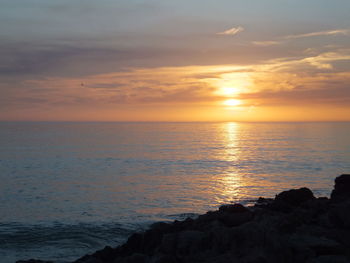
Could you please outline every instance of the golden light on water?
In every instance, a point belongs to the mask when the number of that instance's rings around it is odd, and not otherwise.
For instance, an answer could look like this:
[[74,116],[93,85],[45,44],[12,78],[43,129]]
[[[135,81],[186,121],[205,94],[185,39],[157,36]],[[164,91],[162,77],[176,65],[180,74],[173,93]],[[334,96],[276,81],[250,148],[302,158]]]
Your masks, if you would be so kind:
[[220,176],[217,180],[220,184],[219,196],[217,201],[220,203],[227,203],[238,198],[241,194],[242,179],[239,171],[235,165],[234,165],[240,157],[240,151],[238,146],[239,138],[239,123],[230,122],[222,125],[222,132],[221,134],[223,139],[224,147],[222,154],[222,156],[226,161],[231,163],[232,165],[227,166],[222,172]]
[[232,122],[228,122],[230,123],[225,123],[223,129],[223,134],[225,146],[225,159],[228,161],[236,161],[239,155],[238,147],[239,135],[238,129],[240,124],[238,123]]

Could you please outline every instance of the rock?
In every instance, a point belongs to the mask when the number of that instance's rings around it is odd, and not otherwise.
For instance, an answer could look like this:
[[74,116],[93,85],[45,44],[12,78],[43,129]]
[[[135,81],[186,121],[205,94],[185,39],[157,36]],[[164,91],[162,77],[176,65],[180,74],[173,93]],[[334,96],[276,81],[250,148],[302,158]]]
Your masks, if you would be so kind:
[[237,226],[250,221],[253,217],[253,213],[250,210],[239,204],[234,204],[236,205],[225,205],[220,207],[218,211],[210,211],[203,215],[199,216],[197,222],[201,223],[205,225],[216,222],[220,222],[226,226]]
[[329,215],[330,222],[331,221],[336,227],[341,228],[345,228],[350,229],[350,199],[349,201],[340,203],[337,203],[335,206],[334,204],[330,210]]
[[199,216],[197,220],[197,222],[205,224],[207,224],[211,222],[214,222],[218,220],[220,215],[219,215],[218,211],[208,211],[207,213]]
[[294,246],[297,250],[303,250],[307,249],[313,252],[316,256],[327,255],[337,255],[341,254],[345,252],[344,248],[337,242],[333,240],[323,237],[314,236],[301,234],[293,234],[290,240]]
[[307,262],[308,263],[349,263],[349,261],[345,256],[331,255],[332,256],[326,255],[328,256],[320,256],[312,259]]
[[135,234],[131,235],[127,241],[126,245],[125,247],[127,251],[137,252],[138,250],[139,252],[142,247],[143,239],[143,235],[140,233],[133,233]]
[[251,251],[253,252],[242,260],[241,261],[241,262],[246,263],[270,263],[271,261],[266,258],[266,255],[261,255],[260,256],[259,251]]
[[166,254],[173,254],[175,253],[177,237],[177,234],[171,233],[172,234],[167,234],[163,235],[160,246],[160,251]]
[[135,253],[130,256],[124,257],[124,258],[120,260],[120,259],[115,260],[114,263],[144,263],[148,262],[149,258],[148,256],[140,253]]
[[[163,235],[179,231],[185,226],[181,226],[181,222],[179,222],[175,228],[173,224],[171,224],[162,222],[158,223],[152,224],[149,230],[145,231],[143,235],[142,236],[142,242],[140,239],[142,251],[143,253],[152,254],[159,246],[162,240]],[[182,222],[188,222],[186,220]]]
[[106,246],[106,247],[102,249],[97,251],[91,255],[86,255],[82,257],[75,261],[73,262],[76,263],[100,263],[111,262],[117,257],[119,250],[120,252],[120,247],[116,248],[113,248],[109,246]]
[[216,254],[220,254],[229,249],[231,244],[231,240],[233,239],[233,236],[231,232],[231,228],[223,226],[215,226],[210,229],[210,237],[208,240],[207,244],[207,248],[211,248]]
[[15,262],[17,263],[53,263],[53,261],[45,261],[39,260],[32,259],[28,260],[21,260]]
[[199,231],[193,231],[189,230],[187,231],[183,231],[178,234],[177,244],[176,251],[179,254],[187,254],[194,253],[201,250],[203,241],[204,241],[205,235],[203,232]]
[[275,200],[271,198],[267,198],[259,197],[256,202],[255,206],[258,207],[268,205],[272,203]]
[[350,174],[343,174],[341,175],[335,179],[335,185],[334,189],[331,194],[331,200],[334,202],[338,202],[343,200],[350,199]]
[[320,213],[326,212],[329,208],[330,201],[328,198],[324,197],[320,197],[318,198],[309,200],[301,204],[302,207],[308,210],[311,210]]
[[219,207],[219,211],[221,212],[234,213],[243,213],[249,211],[247,208],[240,204],[230,204],[226,205],[223,205]]
[[151,259],[150,263],[177,263],[177,261],[175,257],[173,256],[161,254],[155,256]]
[[163,222],[155,222],[157,223],[153,223],[150,227],[151,230],[156,230],[164,232],[169,230],[170,228],[171,230],[171,224]]
[[111,261],[113,260],[115,256],[115,252],[114,249],[109,246],[106,246],[105,248],[96,252],[91,256],[93,256],[98,259],[100,259],[103,261],[101,262],[107,261]]
[[304,187],[304,188],[297,189],[293,189],[286,191],[281,192],[280,194],[276,195],[275,201],[279,202],[280,201],[281,201],[290,205],[294,206],[298,206],[306,201],[315,199],[314,195],[310,189]]
[[93,257],[87,257],[82,261],[76,261],[80,263],[80,262],[85,263],[103,263],[106,261],[103,261],[100,259]]
[[225,226],[232,227],[241,225],[250,221],[253,219],[253,214],[251,211],[247,210],[246,212],[234,213],[225,213],[221,214],[219,219]]

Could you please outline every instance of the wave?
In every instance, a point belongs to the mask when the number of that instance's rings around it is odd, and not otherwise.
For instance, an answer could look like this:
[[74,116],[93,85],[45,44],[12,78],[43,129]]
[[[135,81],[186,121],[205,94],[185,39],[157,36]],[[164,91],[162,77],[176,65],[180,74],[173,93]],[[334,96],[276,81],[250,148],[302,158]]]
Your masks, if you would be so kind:
[[95,223],[63,224],[57,223],[42,225],[31,225],[19,223],[0,223],[0,257],[3,263],[10,263],[20,259],[39,258],[45,260],[51,259],[60,262],[66,262],[76,259],[82,255],[102,248],[106,245],[117,246],[126,240],[128,236],[141,226],[124,225],[116,223],[100,224]]

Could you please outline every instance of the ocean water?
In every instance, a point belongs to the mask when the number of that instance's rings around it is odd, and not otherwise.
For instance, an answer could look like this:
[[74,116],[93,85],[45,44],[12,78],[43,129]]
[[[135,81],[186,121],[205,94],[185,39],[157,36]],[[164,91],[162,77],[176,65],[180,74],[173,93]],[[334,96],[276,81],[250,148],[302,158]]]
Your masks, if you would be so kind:
[[287,189],[306,186],[313,190],[316,196],[328,196],[333,186],[335,177],[343,173],[350,173],[350,123],[0,123],[0,262],[6,263],[29,258],[51,259],[63,262],[72,260],[108,245],[116,246],[125,240],[132,232],[144,229],[154,221],[180,219],[213,209],[224,203],[239,202],[250,205],[259,196],[272,197],[277,193]]

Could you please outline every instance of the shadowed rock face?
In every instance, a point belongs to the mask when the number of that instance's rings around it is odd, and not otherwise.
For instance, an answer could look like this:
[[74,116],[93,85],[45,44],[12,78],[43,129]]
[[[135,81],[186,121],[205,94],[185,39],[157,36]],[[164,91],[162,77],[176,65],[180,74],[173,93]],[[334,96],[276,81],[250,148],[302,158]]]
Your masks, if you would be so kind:
[[[210,211],[194,219],[188,219],[171,223],[158,222],[154,224],[145,232],[133,234],[124,245],[115,248],[107,247],[90,255],[86,255],[73,263],[195,263],[200,262],[221,263],[230,262],[253,263],[277,262],[290,263],[298,262],[313,263],[321,262],[338,263],[350,262],[350,210],[349,189],[350,175],[342,175],[336,179],[336,185],[331,200],[327,198],[315,198],[310,189],[303,188],[286,191],[277,195],[275,199],[262,199],[253,207],[248,208],[238,204],[221,206],[218,211]],[[39,261],[22,261],[22,263],[44,263]]]
[[348,199],[349,201],[350,197],[350,174],[343,174],[335,179],[335,185],[334,189],[331,194],[331,200],[334,201],[340,201]]

